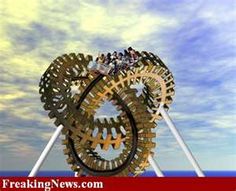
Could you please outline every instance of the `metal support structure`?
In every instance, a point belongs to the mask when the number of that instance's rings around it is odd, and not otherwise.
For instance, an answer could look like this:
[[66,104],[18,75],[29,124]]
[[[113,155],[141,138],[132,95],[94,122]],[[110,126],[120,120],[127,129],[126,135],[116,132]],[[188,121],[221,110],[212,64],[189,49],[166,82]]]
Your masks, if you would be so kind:
[[205,176],[196,160],[190,150],[187,146],[177,129],[172,121],[170,117],[164,108],[164,106],[162,103],[159,108],[159,112],[160,112],[162,116],[172,133],[176,139],[178,143],[182,149],[188,159],[194,168],[195,171],[198,176],[199,177],[203,177]]
[[61,132],[63,128],[63,126],[61,125],[57,127],[54,133],[50,139],[48,143],[44,149],[36,163],[28,176],[29,177],[35,177],[39,170],[49,153],[55,143]]
[[158,177],[164,177],[164,175],[161,170],[159,166],[152,156],[150,154],[148,157],[148,161],[153,168],[155,172]]

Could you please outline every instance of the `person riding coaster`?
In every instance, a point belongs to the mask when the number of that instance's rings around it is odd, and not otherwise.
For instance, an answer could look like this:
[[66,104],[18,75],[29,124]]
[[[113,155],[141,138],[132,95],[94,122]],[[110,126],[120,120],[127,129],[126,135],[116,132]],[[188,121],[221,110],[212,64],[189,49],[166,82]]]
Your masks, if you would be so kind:
[[130,68],[132,68],[139,60],[139,58],[135,51],[135,50],[130,47],[129,46],[128,51],[124,49],[124,54],[120,52],[118,55],[116,51],[113,52],[113,54],[109,53],[105,56],[102,54],[97,57],[95,61],[90,61],[88,67],[89,70],[98,74],[109,75],[114,75],[118,73],[118,71],[123,70]]

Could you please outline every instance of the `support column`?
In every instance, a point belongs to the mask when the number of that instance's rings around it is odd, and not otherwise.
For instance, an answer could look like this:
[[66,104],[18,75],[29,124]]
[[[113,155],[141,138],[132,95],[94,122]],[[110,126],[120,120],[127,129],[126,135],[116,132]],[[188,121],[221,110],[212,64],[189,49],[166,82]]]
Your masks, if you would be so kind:
[[152,156],[150,154],[148,157],[148,161],[153,168],[155,172],[158,177],[164,177],[164,175],[161,170],[159,166]]
[[167,124],[172,133],[176,139],[178,143],[184,152],[186,156],[194,168],[194,169],[199,177],[203,177],[205,176],[202,171],[199,165],[190,150],[187,146],[183,139],[179,133],[177,129],[172,121],[170,117],[164,108],[162,103],[162,105],[160,105],[159,111],[161,114],[163,118]]
[[63,128],[63,126],[61,125],[57,127],[54,133],[50,139],[48,143],[44,149],[36,163],[28,176],[29,177],[35,177],[39,170],[49,153],[55,143],[61,132]]

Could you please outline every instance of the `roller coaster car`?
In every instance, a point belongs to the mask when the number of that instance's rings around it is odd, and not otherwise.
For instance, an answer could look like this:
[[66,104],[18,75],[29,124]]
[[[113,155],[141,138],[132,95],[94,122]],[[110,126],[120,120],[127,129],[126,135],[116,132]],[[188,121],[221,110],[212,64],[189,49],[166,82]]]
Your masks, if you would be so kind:
[[112,67],[108,65],[98,64],[94,61],[90,61],[88,65],[88,69],[91,71],[99,74],[108,75],[109,73],[112,69]]

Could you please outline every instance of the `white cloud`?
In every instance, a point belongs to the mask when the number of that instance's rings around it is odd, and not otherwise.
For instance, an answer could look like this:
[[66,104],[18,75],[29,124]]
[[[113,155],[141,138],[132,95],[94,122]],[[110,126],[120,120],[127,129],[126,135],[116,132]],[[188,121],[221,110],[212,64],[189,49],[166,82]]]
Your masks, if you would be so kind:
[[80,7],[78,11],[78,18],[80,29],[87,33],[98,36],[101,35],[105,37],[117,37],[121,39],[123,44],[131,44],[137,41],[144,39],[153,32],[159,31],[163,28],[176,26],[177,22],[175,19],[166,18],[163,16],[152,15],[151,13],[145,12],[140,14],[141,4],[135,4],[132,2],[126,2],[123,4],[117,5],[111,1],[108,8],[102,5],[94,4],[96,5],[83,2]]

